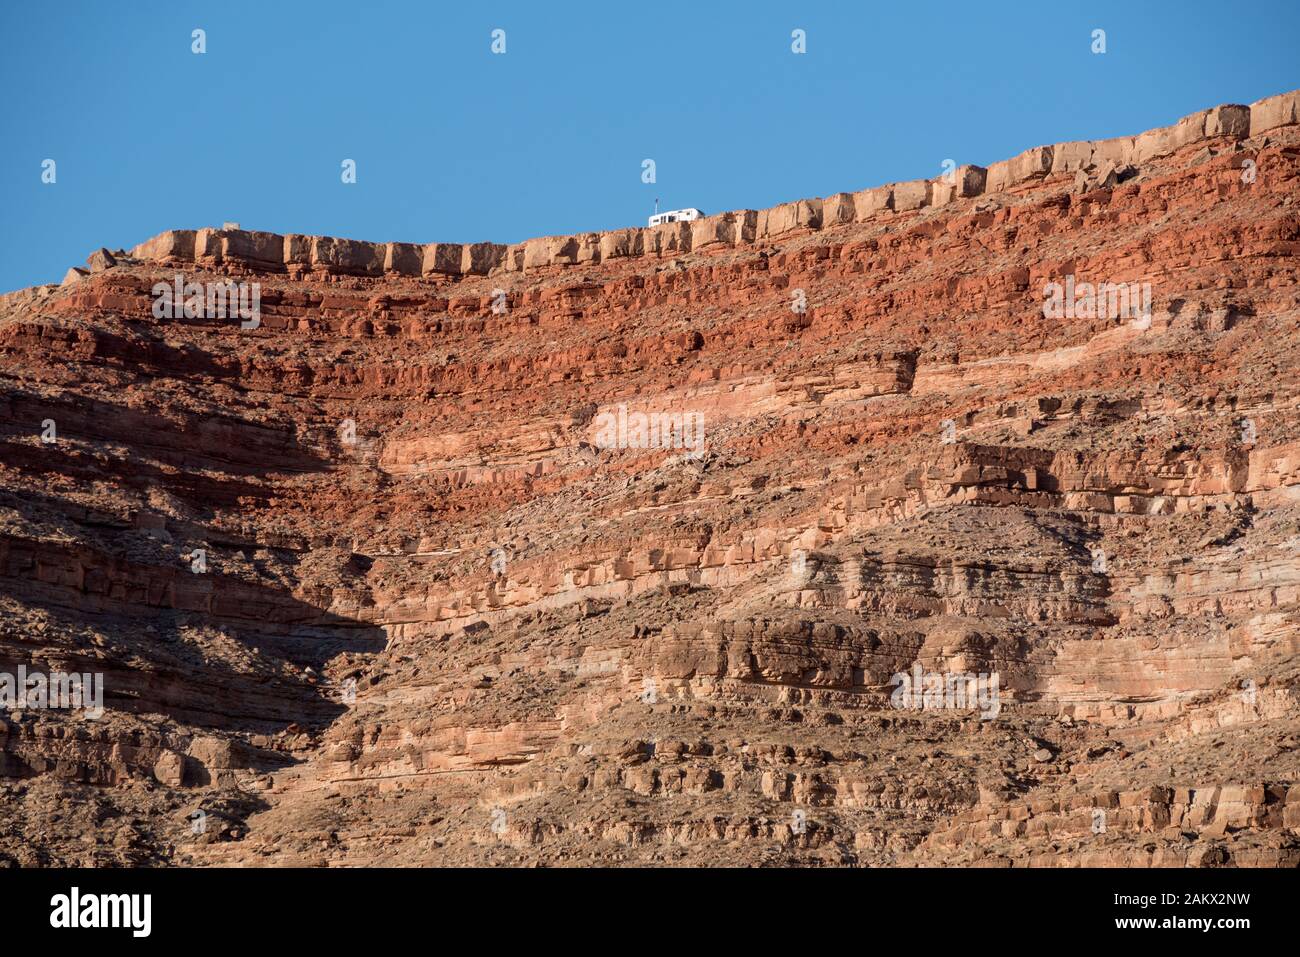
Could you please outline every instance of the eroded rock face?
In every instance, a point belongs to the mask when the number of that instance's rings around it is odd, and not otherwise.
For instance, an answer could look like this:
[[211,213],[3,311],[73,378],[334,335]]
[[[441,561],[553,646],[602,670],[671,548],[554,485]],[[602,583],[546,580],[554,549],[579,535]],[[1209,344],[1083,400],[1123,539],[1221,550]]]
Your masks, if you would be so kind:
[[[0,669],[103,675],[103,715],[28,706],[0,719],[0,859],[25,864],[992,864],[1294,865],[1299,862],[1297,656],[1300,639],[1300,141],[1294,93],[1245,107],[1223,106],[1139,137],[1040,147],[984,169],[657,227],[499,244],[380,243],[223,229],[173,230],[128,252],[102,250],[64,283],[0,298]],[[157,288],[179,275],[197,288],[258,283],[258,315],[157,310]],[[1045,319],[1047,289],[1149,284],[1150,311],[1120,316],[1081,301]],[[898,699],[903,675],[971,676],[970,698]]]

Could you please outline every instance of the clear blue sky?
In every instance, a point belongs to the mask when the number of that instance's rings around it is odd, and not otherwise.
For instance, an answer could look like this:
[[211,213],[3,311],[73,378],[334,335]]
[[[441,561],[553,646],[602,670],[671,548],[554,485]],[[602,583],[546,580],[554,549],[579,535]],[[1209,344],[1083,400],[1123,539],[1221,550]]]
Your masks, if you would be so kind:
[[[664,0],[585,2],[341,2],[134,0],[119,3],[10,0],[1,7],[0,292],[54,280],[100,245],[127,248],[165,229],[240,222],[244,227],[385,241],[498,241],[642,224],[657,195],[667,208],[693,205],[715,213],[939,174],[943,160],[988,164],[1036,144],[1134,133],[1222,102],[1243,102],[1300,87],[1300,3],[1295,0],[1100,2],[969,3]],[[356,160],[358,183],[342,185],[340,163]],[[56,159],[57,183],[41,184],[41,163]],[[1106,29],[1107,53],[1090,52],[1094,28]],[[807,53],[791,53],[791,30],[807,33]],[[193,29],[206,30],[207,53],[191,53]],[[494,28],[506,30],[506,54],[490,52]],[[657,163],[657,184],[640,181],[645,158]]]

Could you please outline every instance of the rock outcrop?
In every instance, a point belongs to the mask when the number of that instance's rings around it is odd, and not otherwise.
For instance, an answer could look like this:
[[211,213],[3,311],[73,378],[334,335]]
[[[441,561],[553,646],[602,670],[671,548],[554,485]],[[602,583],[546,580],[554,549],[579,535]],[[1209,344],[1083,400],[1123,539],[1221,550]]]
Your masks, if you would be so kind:
[[[1300,731],[1300,95],[1291,92],[1246,106],[1221,106],[1132,138],[1041,146],[985,168],[673,224],[496,244],[371,242],[222,228],[168,231],[128,251],[100,249],[62,282],[0,297],[0,672],[102,674],[103,715],[32,705],[0,716],[0,860],[22,864],[1101,864],[1293,866],[1300,861],[1296,746]],[[899,675],[971,676],[960,692],[898,707]]]

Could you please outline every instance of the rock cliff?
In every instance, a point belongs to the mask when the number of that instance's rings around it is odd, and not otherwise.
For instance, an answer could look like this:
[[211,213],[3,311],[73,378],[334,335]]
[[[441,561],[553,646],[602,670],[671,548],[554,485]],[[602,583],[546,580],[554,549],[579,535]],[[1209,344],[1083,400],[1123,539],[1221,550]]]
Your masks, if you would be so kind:
[[[1218,107],[1135,137],[1037,147],[987,168],[650,228],[532,239],[522,244],[383,243],[227,229],[170,230],[130,250],[99,250],[62,282],[0,297],[0,670],[103,675],[104,715],[33,706],[0,714],[0,861],[23,864],[911,864],[1294,865],[1300,862],[1300,372],[1300,92]],[[992,676],[992,698],[898,708],[898,674]],[[255,315],[232,310],[255,283]]]

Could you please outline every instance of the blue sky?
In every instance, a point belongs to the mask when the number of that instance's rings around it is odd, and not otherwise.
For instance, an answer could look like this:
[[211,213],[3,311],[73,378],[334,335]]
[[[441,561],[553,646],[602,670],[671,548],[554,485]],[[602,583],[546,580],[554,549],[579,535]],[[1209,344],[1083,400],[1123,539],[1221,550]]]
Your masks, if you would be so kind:
[[[165,229],[240,222],[243,227],[384,241],[497,241],[641,224],[658,196],[665,208],[742,209],[938,174],[945,159],[986,164],[1042,143],[1136,133],[1221,102],[1243,102],[1300,87],[1300,2],[1265,0],[1234,6],[1208,0],[967,4],[726,0],[542,3],[238,0],[107,3],[10,0],[1,7],[0,292],[55,280],[99,246],[129,247]],[[339,179],[344,158],[357,161],[357,183]],[[1091,32],[1104,28],[1108,52],[1093,55]],[[492,30],[505,29],[506,54],[491,53]],[[791,52],[793,29],[806,30],[807,53]],[[42,160],[56,160],[56,183],[41,183]],[[195,28],[206,30],[207,53],[190,52]],[[657,183],[641,182],[645,158],[655,159]]]

